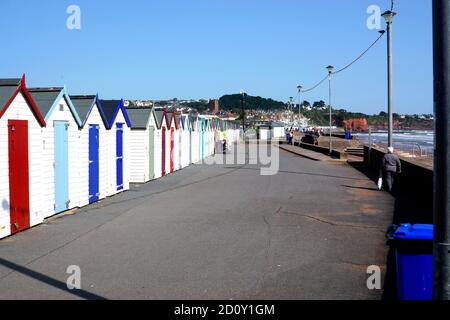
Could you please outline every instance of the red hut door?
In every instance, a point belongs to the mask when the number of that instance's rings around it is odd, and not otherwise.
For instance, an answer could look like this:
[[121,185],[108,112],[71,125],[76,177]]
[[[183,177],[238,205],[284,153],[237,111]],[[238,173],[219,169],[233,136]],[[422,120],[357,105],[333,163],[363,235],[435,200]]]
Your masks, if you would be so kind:
[[165,165],[166,159],[166,129],[164,126],[162,129],[162,175],[163,177],[166,173]]
[[8,127],[9,151],[9,175],[10,197],[10,215],[11,233],[14,234],[30,227],[29,185],[29,170],[28,163],[29,159],[28,152],[28,121],[24,120],[8,120]]
[[170,143],[170,170],[172,174],[174,171],[174,151],[175,135],[174,137],[175,129],[173,128],[171,128]]

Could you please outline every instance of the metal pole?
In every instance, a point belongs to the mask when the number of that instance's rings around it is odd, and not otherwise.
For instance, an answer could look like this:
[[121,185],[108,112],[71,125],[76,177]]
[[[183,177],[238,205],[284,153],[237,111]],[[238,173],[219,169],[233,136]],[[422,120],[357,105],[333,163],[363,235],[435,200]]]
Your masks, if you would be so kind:
[[300,86],[298,86],[298,92],[299,108],[298,106],[299,110],[299,116],[298,120],[299,134],[300,132],[300,128],[301,112],[301,93],[302,87]]
[[244,100],[244,95],[245,95],[242,91],[241,94],[241,101],[242,117],[242,123],[243,131],[245,134],[245,117]]
[[449,300],[450,296],[449,278],[450,274],[450,260],[449,256],[450,242],[450,170],[450,158],[448,155],[450,151],[450,34],[450,25],[449,21],[450,9],[450,0],[433,0],[433,26],[434,60],[434,96],[435,122],[435,146],[434,169],[434,242],[433,275],[433,298],[437,300]]
[[333,148],[332,139],[332,115],[331,96],[331,75],[332,75],[330,71],[329,76],[329,153],[331,156],[332,152],[332,146]]
[[388,146],[391,147],[393,146],[393,123],[392,100],[392,21],[387,22],[387,33],[388,37],[387,42],[388,42],[387,46],[388,56]]

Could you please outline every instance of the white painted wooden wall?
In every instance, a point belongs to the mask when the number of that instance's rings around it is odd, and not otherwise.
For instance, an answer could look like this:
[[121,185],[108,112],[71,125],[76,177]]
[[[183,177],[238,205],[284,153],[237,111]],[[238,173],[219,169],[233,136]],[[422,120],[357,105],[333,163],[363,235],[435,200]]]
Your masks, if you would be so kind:
[[155,153],[154,157],[155,179],[159,179],[162,175],[162,171],[161,173],[162,167],[162,131],[155,126],[155,132],[154,153]]
[[31,110],[22,93],[19,93],[0,120],[0,238],[11,235],[10,216],[10,209],[9,204],[10,200],[9,185],[9,167],[8,144],[8,120],[28,120],[29,171],[30,218],[30,226],[33,227],[43,222],[44,218],[44,205],[42,197],[42,160],[43,144],[42,135],[43,131],[39,123]]
[[108,163],[109,151],[108,134],[97,105],[95,105],[83,129],[79,130],[79,161],[78,159],[79,167],[79,179],[80,183],[79,204],[79,208],[89,204],[89,125],[99,125],[99,194],[100,192],[99,200],[104,198],[107,196],[108,188],[109,167]]
[[149,134],[148,130],[140,129],[132,129],[130,133],[130,182],[135,183],[143,183],[149,181],[149,166],[145,164],[147,159],[146,154],[149,149],[149,140],[148,138]]
[[[43,128],[43,158],[42,179],[43,189],[42,196],[44,207],[44,218],[55,215],[55,170],[54,166],[55,158],[54,133],[54,121],[65,121],[69,123],[68,132],[68,164],[69,202],[69,210],[78,206],[79,185],[78,162],[77,164],[78,150],[78,135],[79,127],[64,97],[58,101],[57,106],[53,111],[48,119],[46,128]],[[62,109],[58,106],[62,105]]]
[[[108,177],[107,196],[111,196],[115,194],[119,193],[123,191],[129,190],[130,178],[130,129],[127,124],[122,110],[119,110],[114,123],[112,125],[110,130],[107,130],[108,138],[108,150],[109,154],[108,159],[109,173]],[[123,190],[117,190],[117,163],[116,159],[117,145],[117,135],[117,124],[123,124],[123,181],[124,185]],[[148,137],[147,142],[148,144]]]

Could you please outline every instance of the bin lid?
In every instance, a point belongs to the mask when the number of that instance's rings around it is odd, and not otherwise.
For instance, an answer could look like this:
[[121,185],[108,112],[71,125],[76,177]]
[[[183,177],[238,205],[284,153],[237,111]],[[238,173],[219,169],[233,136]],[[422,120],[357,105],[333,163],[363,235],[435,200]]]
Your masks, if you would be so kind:
[[434,239],[433,232],[434,228],[433,225],[425,224],[402,224],[391,236],[396,240],[431,241]]

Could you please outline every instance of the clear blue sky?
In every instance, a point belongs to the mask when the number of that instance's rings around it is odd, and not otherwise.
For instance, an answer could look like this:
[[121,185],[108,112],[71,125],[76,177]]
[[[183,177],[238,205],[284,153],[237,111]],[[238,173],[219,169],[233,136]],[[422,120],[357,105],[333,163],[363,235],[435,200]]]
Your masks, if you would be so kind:
[[[338,68],[350,62],[377,37],[377,32],[366,27],[367,7],[375,3],[384,10],[390,6],[390,0],[131,0],[110,1],[102,0],[30,0],[26,1],[0,0],[0,36],[2,40],[0,77],[16,77],[23,73],[27,74],[29,86],[58,86],[66,84],[72,94],[98,93],[104,98],[156,99],[174,98],[214,98],[229,93],[236,93],[243,89],[250,94],[287,101],[288,97],[296,95],[296,87],[299,82],[305,87],[311,86],[325,75],[325,66],[332,64]],[[396,0],[396,16],[394,28],[395,111],[399,113],[432,113],[432,67],[431,0]],[[386,42],[384,37],[369,54],[354,67],[334,79],[334,105],[368,113],[378,113],[386,108]],[[81,31],[66,29],[67,7],[76,3],[81,9]],[[310,101],[327,99],[327,84],[303,98]]]

